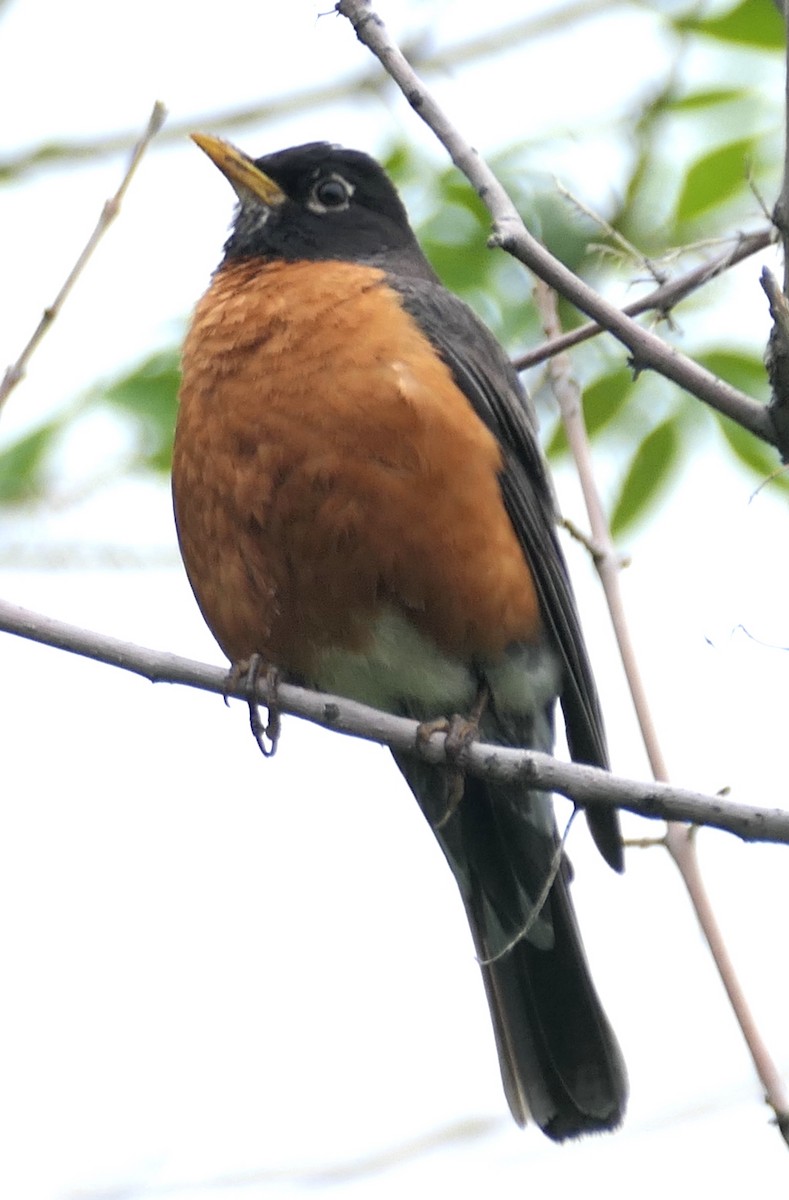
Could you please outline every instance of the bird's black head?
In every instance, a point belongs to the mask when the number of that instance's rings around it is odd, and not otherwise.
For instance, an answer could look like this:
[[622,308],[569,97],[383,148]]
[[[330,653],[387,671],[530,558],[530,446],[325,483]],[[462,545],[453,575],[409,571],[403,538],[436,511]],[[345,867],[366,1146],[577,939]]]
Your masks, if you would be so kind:
[[364,153],[320,142],[311,143],[279,151],[253,160],[228,143],[200,133],[193,138],[229,180],[240,200],[231,233],[225,247],[225,260],[255,257],[268,259],[353,261],[385,267],[398,273],[436,279],[410,229],[405,206],[380,164]]

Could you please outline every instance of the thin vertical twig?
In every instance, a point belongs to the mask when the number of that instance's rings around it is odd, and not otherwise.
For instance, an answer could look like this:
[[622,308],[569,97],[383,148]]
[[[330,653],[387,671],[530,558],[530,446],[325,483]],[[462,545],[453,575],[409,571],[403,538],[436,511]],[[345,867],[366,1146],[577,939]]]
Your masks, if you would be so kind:
[[166,108],[158,100],[154,105],[143,134],[135,146],[120,185],[114,195],[104,203],[96,226],[52,303],[46,307],[36,328],[15,362],[8,367],[0,383],[0,413],[12,390],[23,378],[31,357],[58,315],[75,284],[102,238],[119,213],[123,199],[146,149],[161,128],[166,118]]
[[756,1072],[764,1089],[765,1102],[773,1109],[777,1126],[785,1142],[789,1145],[789,1094],[783,1077],[760,1032],[733,963],[704,882],[696,848],[696,827],[671,821],[667,827],[665,844],[680,873],[734,1013],[753,1061]]
[[[784,160],[782,186],[773,211],[773,219],[780,238],[784,256],[783,289],[767,267],[763,269],[760,282],[767,297],[773,324],[767,344],[766,362],[771,388],[770,416],[781,441],[789,436],[789,300],[789,190],[789,36],[786,40]],[[786,24],[785,4],[778,3]],[[783,454],[784,461],[789,461],[789,450]]]
[[[653,776],[665,782],[668,778],[668,770],[660,747],[636,653],[629,631],[620,584],[621,562],[613,542],[601,498],[595,480],[591,451],[583,418],[580,389],[574,377],[568,355],[562,353],[549,360],[548,373],[559,407],[578,474],[589,522],[594,560],[608,606],[614,632]],[[552,340],[561,334],[555,292],[541,280],[537,280],[533,291],[546,336]]]
[[[563,352],[549,361],[548,374],[557,400],[582,489],[590,525],[593,556],[606,599],[622,663],[653,776],[658,781],[669,783],[669,774],[652,715],[635,648],[629,630],[620,583],[621,559],[617,555],[595,479],[590,446],[583,416],[581,394],[567,354]],[[679,871],[765,1093],[765,1099],[774,1112],[780,1132],[789,1145],[789,1095],[778,1068],[761,1035],[729,952],[702,877],[694,836],[696,827],[674,821],[668,823],[664,843]],[[547,338],[561,336],[555,292],[539,279],[533,291]]]
[[[738,235],[734,244],[721,254],[664,284],[638,299],[623,306],[622,312],[632,317],[652,311],[664,318],[682,300],[748,257],[768,247],[775,239],[775,228],[770,226],[747,234]],[[512,359],[517,370],[525,370],[544,362],[558,352],[569,349],[606,331],[603,326],[595,322],[588,322],[546,341]]]

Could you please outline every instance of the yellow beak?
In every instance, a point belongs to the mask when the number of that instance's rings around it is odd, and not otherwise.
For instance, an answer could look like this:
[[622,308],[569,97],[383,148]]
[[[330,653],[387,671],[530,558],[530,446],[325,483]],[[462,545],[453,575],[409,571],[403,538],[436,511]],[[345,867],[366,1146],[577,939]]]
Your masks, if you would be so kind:
[[190,136],[200,149],[204,151],[214,164],[227,178],[240,200],[248,199],[250,194],[268,207],[275,207],[282,204],[288,198],[279,186],[263,172],[258,169],[250,158],[231,144],[217,137],[201,133],[194,133]]

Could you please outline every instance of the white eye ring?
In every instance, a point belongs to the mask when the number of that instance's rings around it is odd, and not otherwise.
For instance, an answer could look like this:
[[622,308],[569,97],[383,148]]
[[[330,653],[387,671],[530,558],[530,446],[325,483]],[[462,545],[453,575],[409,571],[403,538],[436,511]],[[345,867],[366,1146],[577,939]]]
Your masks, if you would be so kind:
[[354,191],[353,186],[339,174],[332,174],[318,179],[313,186],[307,206],[311,211],[321,214],[333,211],[342,211],[348,208]]

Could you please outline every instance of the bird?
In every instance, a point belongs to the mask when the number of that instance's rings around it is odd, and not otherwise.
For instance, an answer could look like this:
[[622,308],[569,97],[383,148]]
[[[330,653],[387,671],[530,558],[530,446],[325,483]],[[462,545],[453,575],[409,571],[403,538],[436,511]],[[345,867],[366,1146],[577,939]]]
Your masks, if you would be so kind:
[[[280,678],[415,719],[421,730],[443,727],[458,749],[475,736],[495,745],[553,751],[556,702],[561,706],[572,759],[609,768],[601,710],[558,533],[556,507],[530,401],[501,344],[462,300],[444,288],[419,245],[400,195],[379,162],[361,151],[317,141],[252,158],[222,138],[197,132],[191,137],[234,188],[237,204],[223,256],[192,318],[184,344],[172,472],[176,529],[186,573],[204,619],[233,668],[261,661]],[[457,765],[426,762],[417,747],[393,753],[454,874],[469,922],[491,1015],[505,1095],[516,1123],[534,1122],[554,1142],[619,1127],[629,1089],[623,1057],[591,978],[569,890],[572,871],[558,834],[551,796],[522,783],[464,775]],[[623,870],[623,848],[616,811],[598,806],[586,812],[593,839],[611,868]]]

